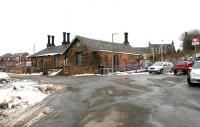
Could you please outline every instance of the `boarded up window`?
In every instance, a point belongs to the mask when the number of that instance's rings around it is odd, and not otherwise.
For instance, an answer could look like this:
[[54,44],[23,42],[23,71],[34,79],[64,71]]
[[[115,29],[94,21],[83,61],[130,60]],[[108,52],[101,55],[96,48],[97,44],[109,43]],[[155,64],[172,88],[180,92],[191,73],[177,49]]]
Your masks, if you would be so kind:
[[105,61],[107,67],[108,65],[108,56],[105,56]]
[[59,59],[57,58],[53,58],[52,61],[52,67],[59,67]]
[[37,61],[37,67],[41,68],[42,66],[43,68],[43,59],[41,59]]
[[68,64],[69,58],[67,57],[65,57],[64,62],[64,66],[68,66]]
[[81,66],[82,64],[82,56],[81,52],[76,52],[75,55],[76,65]]

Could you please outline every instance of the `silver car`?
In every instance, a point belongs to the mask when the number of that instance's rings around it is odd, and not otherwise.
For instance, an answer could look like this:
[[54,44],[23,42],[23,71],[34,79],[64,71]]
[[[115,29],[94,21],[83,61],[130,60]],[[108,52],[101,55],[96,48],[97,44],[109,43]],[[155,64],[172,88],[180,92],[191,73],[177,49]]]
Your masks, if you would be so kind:
[[190,67],[190,72],[188,76],[188,79],[187,80],[189,85],[200,84],[200,61],[196,61],[193,65],[191,69]]
[[153,65],[148,68],[148,72],[150,73],[154,72],[158,73],[162,74],[160,73],[173,72],[173,64],[170,62],[157,62],[153,64]]

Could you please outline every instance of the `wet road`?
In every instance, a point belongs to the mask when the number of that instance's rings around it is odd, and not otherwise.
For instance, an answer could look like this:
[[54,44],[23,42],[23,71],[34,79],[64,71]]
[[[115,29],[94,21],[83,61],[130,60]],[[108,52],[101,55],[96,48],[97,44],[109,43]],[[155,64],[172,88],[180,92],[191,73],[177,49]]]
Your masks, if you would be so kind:
[[32,127],[109,127],[174,127],[200,127],[200,87],[189,87],[186,81],[187,76],[182,75],[164,74],[141,74],[143,75],[109,76],[95,76],[73,77],[67,77],[61,76],[57,77],[37,76],[13,76],[22,79],[29,79],[39,81],[39,80],[51,83],[71,86],[75,89],[71,92],[68,91],[49,97],[48,104],[54,111],[36,123],[33,124]]

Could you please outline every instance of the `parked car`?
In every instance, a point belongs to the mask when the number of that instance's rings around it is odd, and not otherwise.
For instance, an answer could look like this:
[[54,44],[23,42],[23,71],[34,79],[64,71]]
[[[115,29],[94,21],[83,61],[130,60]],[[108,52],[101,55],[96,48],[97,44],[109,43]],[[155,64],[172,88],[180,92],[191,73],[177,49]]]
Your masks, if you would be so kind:
[[190,70],[189,68],[191,68],[194,62],[188,61],[179,61],[175,63],[174,68],[174,74],[176,74],[180,72],[186,74],[188,74]]
[[200,61],[196,61],[192,67],[190,68],[190,72],[187,79],[189,85],[194,85],[192,84],[196,83],[200,84]]
[[173,72],[173,64],[170,62],[157,62],[155,63],[151,66],[148,68],[148,72],[150,73],[154,72],[161,73],[159,74],[166,72]]

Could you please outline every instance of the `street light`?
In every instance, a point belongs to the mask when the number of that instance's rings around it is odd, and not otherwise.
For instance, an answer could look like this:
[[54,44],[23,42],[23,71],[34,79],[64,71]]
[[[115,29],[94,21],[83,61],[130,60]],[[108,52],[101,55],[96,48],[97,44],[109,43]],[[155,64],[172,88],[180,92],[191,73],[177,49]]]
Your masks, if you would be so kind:
[[151,48],[153,57],[153,63],[154,61],[154,48],[153,47]]
[[119,34],[117,33],[112,33],[112,75],[114,72],[114,57],[113,44],[113,36]]
[[161,46],[161,60],[163,63],[163,49],[162,44],[164,40],[160,40],[162,41]]

